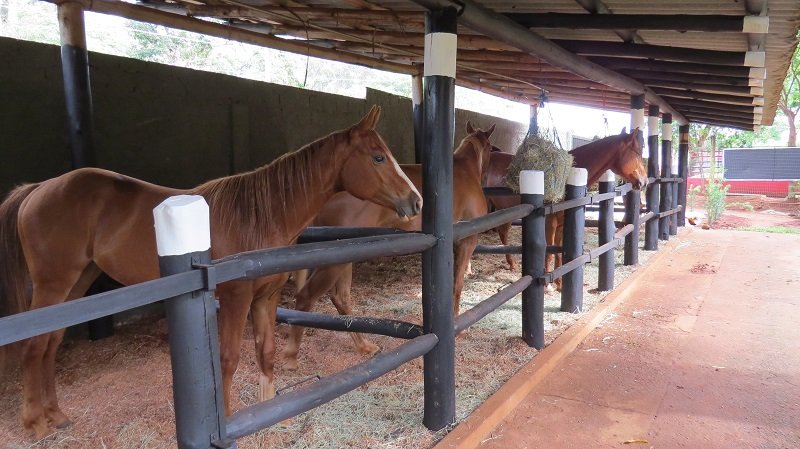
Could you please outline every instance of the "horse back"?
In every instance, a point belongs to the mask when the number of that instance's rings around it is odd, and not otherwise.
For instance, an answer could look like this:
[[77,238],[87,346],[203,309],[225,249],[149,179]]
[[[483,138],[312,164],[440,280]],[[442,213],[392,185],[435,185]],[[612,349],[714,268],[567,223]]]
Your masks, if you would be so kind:
[[19,222],[20,236],[32,277],[51,270],[43,264],[57,263],[63,270],[82,270],[92,261],[114,279],[126,285],[145,281],[158,276],[158,270],[152,209],[167,197],[184,192],[152,184],[110,171],[94,168],[83,168],[43,182],[26,198],[20,211]]

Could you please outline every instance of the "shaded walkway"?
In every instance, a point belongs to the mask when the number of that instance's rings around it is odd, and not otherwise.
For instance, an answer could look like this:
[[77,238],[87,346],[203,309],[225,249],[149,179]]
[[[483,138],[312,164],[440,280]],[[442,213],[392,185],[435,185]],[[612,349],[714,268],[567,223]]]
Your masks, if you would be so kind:
[[[800,448],[800,236],[744,232],[686,230],[622,292],[623,302],[543,379],[491,433],[470,439],[464,429],[456,429],[439,447],[522,448],[613,448],[626,447],[663,448]],[[481,409],[463,424],[466,429],[483,419]]]

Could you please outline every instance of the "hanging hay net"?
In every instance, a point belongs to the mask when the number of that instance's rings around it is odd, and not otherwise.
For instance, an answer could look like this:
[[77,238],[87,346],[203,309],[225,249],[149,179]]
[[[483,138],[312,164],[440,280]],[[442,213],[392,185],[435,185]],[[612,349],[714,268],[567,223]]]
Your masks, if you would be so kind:
[[523,170],[539,170],[544,172],[544,201],[550,203],[560,202],[564,196],[566,182],[573,164],[573,158],[571,154],[555,145],[552,141],[547,138],[547,132],[541,132],[537,134],[528,134],[520,145],[509,166],[505,179],[508,186],[519,194],[519,173]]

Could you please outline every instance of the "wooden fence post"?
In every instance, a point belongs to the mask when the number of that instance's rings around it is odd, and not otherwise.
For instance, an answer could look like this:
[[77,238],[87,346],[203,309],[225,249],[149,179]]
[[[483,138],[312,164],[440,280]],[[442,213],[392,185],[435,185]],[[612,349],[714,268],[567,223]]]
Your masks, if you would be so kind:
[[678,215],[678,226],[685,226],[686,217],[688,182],[688,169],[689,147],[689,124],[679,126],[679,153],[678,176],[682,178],[684,182],[678,188],[678,203],[682,208]]
[[634,225],[632,231],[625,237],[624,254],[624,265],[629,266],[638,264],[639,229],[640,225],[641,190],[633,189],[626,194],[626,202],[625,223]]
[[[614,239],[615,228],[614,217],[614,198],[600,201],[599,208],[599,227],[598,231],[599,247]],[[612,249],[599,256],[599,260],[598,291],[608,291],[613,290],[614,286],[615,250]],[[609,193],[615,190],[616,179],[614,173],[609,170],[599,179],[599,193]]]
[[[648,177],[657,179],[660,175],[659,152],[659,107],[656,105],[650,105],[648,113]],[[658,237],[659,221],[658,217],[653,217],[645,223],[645,238],[644,249],[650,251],[654,251],[658,250]],[[660,209],[660,184],[657,182],[651,182],[646,189],[646,205],[649,212],[659,213]]]
[[423,113],[424,117],[424,150],[422,156],[423,190],[422,232],[434,236],[437,240],[436,245],[422,253],[422,288],[423,326],[426,333],[435,333],[439,339],[437,345],[424,356],[424,425],[431,430],[440,430],[455,421],[455,335],[453,311],[453,233],[452,208],[454,128],[455,124],[454,101],[456,66],[456,44],[457,12],[455,7],[426,12]]
[[[173,390],[178,449],[209,449],[213,443],[225,440],[224,407],[215,303],[213,292],[213,272],[209,270],[207,278],[207,289],[174,297],[166,301],[166,310],[173,380]],[[210,230],[208,205],[201,196],[179,195],[167,199],[153,210],[161,276],[166,276],[192,270],[194,265],[210,263]]]
[[522,293],[522,338],[530,346],[541,350],[544,346],[544,298],[545,282],[539,278],[545,274],[546,239],[545,233],[544,186],[544,171],[522,170],[520,174],[520,182],[521,202],[535,207],[534,211],[522,219],[522,276],[528,275],[532,277],[532,282]]
[[[672,116],[668,113],[664,113],[662,117],[662,145],[661,178],[669,178],[672,174]],[[671,209],[672,205],[672,197],[673,189],[671,183],[663,183],[661,186],[660,211],[665,212]],[[670,216],[659,218],[659,238],[662,240],[669,240],[669,236]]]
[[[585,205],[580,207],[564,210],[563,253],[563,265],[583,255],[585,227]],[[583,311],[583,265],[565,274],[562,279],[561,311],[575,313]],[[566,184],[565,201],[586,196],[587,169],[573,167]]]

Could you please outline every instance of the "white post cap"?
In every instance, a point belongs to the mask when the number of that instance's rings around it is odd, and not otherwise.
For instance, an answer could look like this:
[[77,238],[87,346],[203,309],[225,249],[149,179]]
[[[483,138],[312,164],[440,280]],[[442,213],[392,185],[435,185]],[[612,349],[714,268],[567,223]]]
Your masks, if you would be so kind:
[[187,254],[193,252],[204,251],[210,249],[210,218],[209,207],[204,198],[198,195],[178,195],[167,198],[153,210],[158,256],[170,256]]
[[613,171],[609,170],[608,170],[599,178],[598,182],[614,182],[616,181],[616,177]]
[[544,194],[544,172],[536,170],[521,170],[519,176],[520,194]]
[[572,167],[567,182],[568,185],[579,186],[585,186],[587,182],[588,178],[588,173],[586,169],[576,167]]

